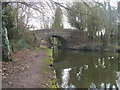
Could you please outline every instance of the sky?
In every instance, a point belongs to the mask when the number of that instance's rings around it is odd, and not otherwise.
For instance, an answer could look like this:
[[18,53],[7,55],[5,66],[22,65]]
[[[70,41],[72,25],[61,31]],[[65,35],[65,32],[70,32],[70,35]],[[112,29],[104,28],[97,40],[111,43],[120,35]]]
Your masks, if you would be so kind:
[[[51,25],[49,23],[53,21],[51,21],[52,19],[51,15],[52,16],[54,16],[55,13],[54,12],[50,10],[50,8],[46,6],[45,9],[47,9],[47,10],[44,17],[37,14],[35,13],[37,12],[32,11],[32,15],[37,18],[37,19],[32,18],[29,23],[29,25],[33,25],[35,27],[31,29],[35,29],[34,30],[43,28],[44,26],[43,27],[44,24],[41,20],[40,22],[40,18],[38,18],[38,16],[42,17],[48,22],[44,22],[49,24],[49,28],[50,26]],[[72,2],[82,2],[83,0],[53,0],[54,1],[58,2],[65,6],[65,3]],[[63,21],[64,28],[72,28],[70,24],[69,24],[66,16],[64,14],[62,19]],[[112,6],[117,7],[117,2],[120,0],[94,0],[95,1],[97,2],[110,1]],[[6,1],[19,1],[34,2],[42,2],[43,0],[6,0],[2,0],[3,2]],[[92,2],[93,0],[84,0],[85,2]],[[66,13],[65,9],[63,7],[62,9],[63,13]],[[50,0],[44,0],[45,1],[50,2],[48,1],[52,1]]]
[[[84,0],[53,0],[54,1],[58,2],[64,5],[66,4],[64,3],[71,2],[81,2]],[[63,22],[64,28],[72,28],[70,24],[69,24],[66,16],[64,14],[63,16]],[[110,0],[112,6],[117,7],[117,4],[118,0]],[[42,28],[39,26],[41,24],[37,25],[39,24],[34,20],[32,22],[34,21],[34,26],[35,24],[36,29],[38,28]],[[96,1],[101,2],[106,1],[110,1],[108,0],[94,0]],[[89,2],[94,1],[92,0],[86,0],[83,1]],[[65,14],[66,12],[64,8],[63,7],[62,9]],[[51,11],[49,11],[49,14],[51,14]],[[34,0],[37,1],[39,0]],[[45,0],[48,1],[50,0]]]

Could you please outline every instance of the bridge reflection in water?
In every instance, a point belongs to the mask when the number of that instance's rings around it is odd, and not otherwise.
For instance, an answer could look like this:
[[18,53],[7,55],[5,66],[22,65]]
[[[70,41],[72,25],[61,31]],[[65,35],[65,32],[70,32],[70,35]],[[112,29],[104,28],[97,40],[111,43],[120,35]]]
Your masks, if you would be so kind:
[[54,62],[54,64],[56,72],[56,76],[58,80],[59,87],[68,88],[119,88],[120,90],[120,72],[119,65],[120,63],[119,54],[115,53],[111,53],[105,52],[107,53],[91,52],[86,52],[70,51],[66,50],[68,51],[61,51],[61,54],[59,51],[59,55],[56,56]]

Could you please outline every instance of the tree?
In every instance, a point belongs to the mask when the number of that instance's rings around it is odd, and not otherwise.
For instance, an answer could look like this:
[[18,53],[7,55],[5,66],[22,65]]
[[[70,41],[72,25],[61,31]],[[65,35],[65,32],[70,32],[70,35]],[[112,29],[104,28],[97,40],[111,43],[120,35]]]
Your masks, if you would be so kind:
[[10,49],[9,42],[8,35],[6,27],[7,22],[6,22],[5,18],[9,17],[8,16],[5,12],[5,7],[9,4],[7,3],[3,3],[2,6],[2,11],[3,9],[2,16],[2,20],[3,18],[2,23],[3,21],[2,26],[2,60],[5,61],[11,60],[11,58],[9,58],[10,53]]
[[[99,7],[98,8],[96,3],[94,4],[90,3],[92,4],[88,4],[84,2],[74,2],[73,5],[68,7],[70,10],[66,10],[68,11],[68,19],[71,25],[72,26],[76,28],[77,29],[84,31],[86,28],[88,33],[89,38],[93,41],[93,40],[96,36],[96,32],[100,31],[103,27],[103,20],[106,18],[101,17],[104,15],[102,14],[103,8]],[[71,10],[73,11],[70,11]],[[74,11],[76,12],[73,12]]]
[[[13,6],[12,4],[14,3],[8,2],[2,2],[2,59],[3,61],[7,61],[11,60],[12,57],[11,56],[10,52],[11,52],[10,48],[10,44],[9,41],[13,39],[17,39],[17,40],[21,38],[22,37],[21,33],[23,28],[20,27],[25,27],[25,25],[21,19],[21,17],[18,21],[18,8],[19,7],[15,7],[14,8],[15,2]],[[20,25],[19,29],[18,30],[19,23]],[[16,3],[16,6],[19,4],[17,3]],[[20,24],[21,23],[23,24]]]
[[118,45],[120,45],[120,0],[118,3],[117,11],[118,9]]
[[57,28],[58,29],[63,28],[62,19],[62,11],[60,7],[58,5],[57,8],[55,12],[54,23],[53,21],[52,28]]
[[[68,20],[71,25],[72,26],[77,29],[79,30],[86,31],[88,34],[88,38],[89,36],[90,41],[95,41],[93,40],[97,38],[101,35],[103,41],[102,43],[106,46],[107,46],[110,40],[110,37],[111,33],[115,35],[117,35],[114,33],[117,33],[116,28],[116,24],[117,16],[116,9],[110,5],[110,2],[105,2],[101,3],[97,2],[86,2],[88,3],[84,2],[74,2],[73,4],[68,6],[67,8],[68,16]],[[103,30],[105,30],[105,34],[102,34]],[[100,32],[102,33],[97,35],[96,33],[98,33]],[[104,40],[103,38],[104,35]]]
[[[69,22],[71,25],[71,26],[75,27],[75,28],[80,30],[84,30],[86,26],[86,23],[85,23],[87,19],[87,15],[89,11],[89,9],[81,2],[74,2],[72,6],[68,6],[69,9],[67,10],[68,14],[68,18]],[[73,11],[74,11],[74,12],[73,13]]]

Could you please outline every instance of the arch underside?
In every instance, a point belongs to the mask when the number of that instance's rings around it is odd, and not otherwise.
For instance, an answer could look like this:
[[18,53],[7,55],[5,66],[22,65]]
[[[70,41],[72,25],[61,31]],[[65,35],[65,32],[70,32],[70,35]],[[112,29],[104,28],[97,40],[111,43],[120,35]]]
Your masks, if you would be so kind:
[[48,35],[50,36],[45,36],[40,39],[42,40],[52,37],[56,38],[61,42],[61,46],[58,48],[63,49],[67,48],[67,40],[60,36],[56,35]]

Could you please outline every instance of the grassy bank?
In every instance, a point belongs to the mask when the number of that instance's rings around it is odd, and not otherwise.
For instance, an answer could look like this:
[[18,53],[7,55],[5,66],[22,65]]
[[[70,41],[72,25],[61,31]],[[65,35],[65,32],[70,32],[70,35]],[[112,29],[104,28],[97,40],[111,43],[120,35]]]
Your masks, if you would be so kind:
[[[50,66],[53,65],[53,59],[51,55],[52,52],[51,49],[43,49],[35,47],[34,50],[31,50],[27,49],[15,52],[12,52],[13,61],[9,62],[4,62],[3,65],[3,70],[2,74],[4,75],[2,75],[3,81],[3,87],[6,88],[57,88],[55,83],[56,83],[55,79],[54,68]],[[32,83],[31,81],[32,79]]]
[[44,53],[49,57],[42,59],[42,61],[40,63],[40,72],[41,72],[46,75],[49,75],[50,77],[47,84],[46,83],[46,88],[57,88],[56,85],[56,78],[53,76],[55,76],[54,69],[52,66],[53,64],[52,51],[52,50],[48,48],[44,48],[46,49],[42,49],[46,52]]

